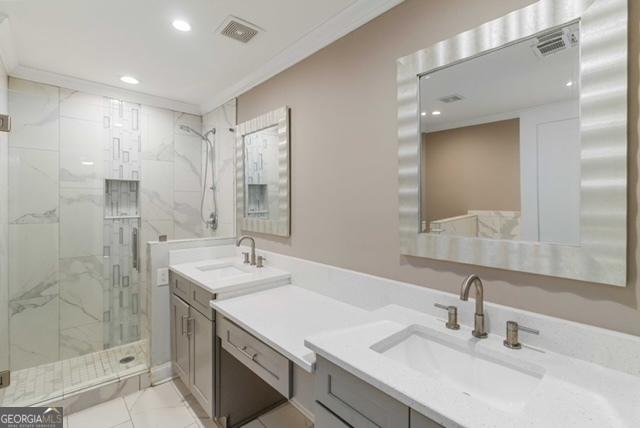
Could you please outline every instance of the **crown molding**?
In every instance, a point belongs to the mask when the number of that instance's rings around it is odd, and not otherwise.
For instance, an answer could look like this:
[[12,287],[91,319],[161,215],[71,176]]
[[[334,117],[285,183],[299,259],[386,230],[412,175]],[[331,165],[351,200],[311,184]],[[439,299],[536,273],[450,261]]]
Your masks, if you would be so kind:
[[308,33],[255,71],[228,88],[202,103],[200,107],[202,112],[208,112],[269,79],[358,28],[371,20],[403,2],[405,0],[359,0],[354,3]]
[[12,77],[20,78],[88,93],[115,98],[135,103],[198,115],[202,112],[197,105],[125,89],[113,86],[55,73],[19,65],[7,73]]

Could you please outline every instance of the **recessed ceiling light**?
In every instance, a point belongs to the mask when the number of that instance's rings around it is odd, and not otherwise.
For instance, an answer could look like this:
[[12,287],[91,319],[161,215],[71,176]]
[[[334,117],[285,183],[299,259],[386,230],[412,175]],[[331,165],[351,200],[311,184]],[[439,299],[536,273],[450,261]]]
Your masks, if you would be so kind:
[[436,110],[437,111],[433,111],[432,114],[432,115],[437,116],[441,114],[441,112]]
[[177,19],[179,20],[173,20],[172,24],[175,29],[182,32],[187,32],[191,31],[191,25],[186,21]]
[[573,86],[573,81],[568,81],[566,84],[567,87],[569,87]]
[[137,79],[131,76],[122,76],[120,79],[122,82],[130,84],[136,85],[140,82]]
[[428,114],[425,112],[421,112],[421,116],[425,116]]
[[94,162],[90,161],[82,161],[81,164],[85,166],[90,166],[94,165]]

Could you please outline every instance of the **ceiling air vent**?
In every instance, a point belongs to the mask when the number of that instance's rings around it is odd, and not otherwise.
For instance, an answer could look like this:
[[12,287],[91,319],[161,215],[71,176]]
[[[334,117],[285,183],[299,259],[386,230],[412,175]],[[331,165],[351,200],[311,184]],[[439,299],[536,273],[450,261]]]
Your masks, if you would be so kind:
[[564,28],[553,32],[542,35],[536,38],[536,42],[533,46],[533,49],[536,54],[541,57],[547,56],[563,50],[569,47],[577,46],[578,41],[578,37],[577,33],[568,28]]
[[220,28],[220,34],[246,44],[255,37],[260,30],[258,27],[248,22],[234,16],[230,16],[223,23]]
[[452,103],[460,101],[464,99],[465,98],[461,96],[456,94],[452,94],[452,95],[447,96],[437,99],[441,102],[446,103]]

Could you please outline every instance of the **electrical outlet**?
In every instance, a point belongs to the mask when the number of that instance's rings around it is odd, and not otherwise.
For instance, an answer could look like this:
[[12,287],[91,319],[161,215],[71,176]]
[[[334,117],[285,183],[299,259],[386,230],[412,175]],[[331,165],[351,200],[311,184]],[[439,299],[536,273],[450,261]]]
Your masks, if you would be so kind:
[[157,286],[168,285],[169,281],[169,269],[167,268],[159,268],[157,271]]

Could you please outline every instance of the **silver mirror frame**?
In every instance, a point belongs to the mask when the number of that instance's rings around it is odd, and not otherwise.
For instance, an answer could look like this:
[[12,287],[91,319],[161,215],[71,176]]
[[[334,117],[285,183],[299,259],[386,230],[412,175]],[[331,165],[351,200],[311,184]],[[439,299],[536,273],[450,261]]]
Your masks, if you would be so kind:
[[[541,0],[536,3],[397,60],[398,140],[399,162],[399,225],[401,254],[538,274],[625,287],[627,280],[627,47],[628,10],[627,0]],[[578,19],[581,23],[580,99],[581,171],[580,246],[575,246],[530,242],[458,237],[420,233],[420,145],[419,76],[488,52]]]
[[[269,112],[241,124],[236,128],[236,211],[238,230],[268,234],[286,237],[290,236],[290,141],[289,108],[285,106]],[[272,126],[278,126],[278,176],[279,218],[266,220],[250,218],[245,215],[245,182],[244,159],[244,136]]]

